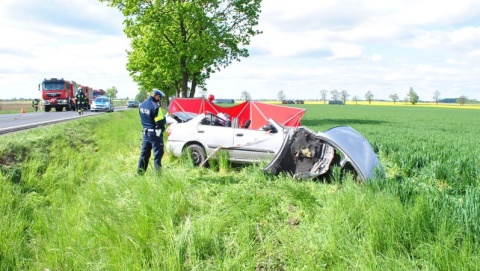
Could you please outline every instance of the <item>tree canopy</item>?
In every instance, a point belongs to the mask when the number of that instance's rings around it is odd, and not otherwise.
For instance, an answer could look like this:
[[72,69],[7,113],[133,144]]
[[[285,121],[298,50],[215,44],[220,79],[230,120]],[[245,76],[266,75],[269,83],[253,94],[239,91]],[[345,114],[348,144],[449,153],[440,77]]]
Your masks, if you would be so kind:
[[370,104],[374,97],[374,94],[369,90],[368,90],[365,95],[365,98],[369,103]]
[[467,97],[465,95],[461,95],[460,97],[456,99],[457,103],[458,103],[463,106],[466,102],[467,101]]
[[186,0],[169,1],[155,0],[98,0],[119,9],[125,17],[124,24],[124,32],[131,41],[131,50],[127,52],[128,56],[127,68],[133,79],[139,84],[141,92],[147,92],[154,88],[162,89],[170,96],[194,97],[197,85],[204,89],[210,74],[225,68],[235,60],[240,62],[240,58],[249,56],[248,51],[244,46],[249,45],[251,37],[261,33],[253,28],[258,24],[261,0],[204,0],[200,1]]
[[407,94],[409,102],[413,105],[414,105],[419,101],[419,97],[417,93],[414,91],[413,87],[410,87],[409,93]]
[[389,98],[394,102],[395,105],[396,101],[400,100],[399,99],[399,96],[395,93],[390,95],[389,94]]
[[340,92],[340,96],[344,104],[346,103],[346,99],[351,95],[349,95],[347,90],[341,90]]
[[247,101],[251,100],[252,99],[250,93],[247,91],[242,91],[242,93],[240,99]]
[[441,95],[440,91],[436,90],[433,95],[433,98],[436,104],[438,104],[438,102],[440,99],[440,95]]
[[340,93],[339,94],[338,90],[334,89],[335,90],[331,90],[330,92],[332,99],[332,100],[337,101],[339,99]]
[[323,100],[324,104],[326,103],[327,95],[328,91],[326,89],[322,89],[320,92],[321,98]]
[[109,88],[108,87],[106,91],[107,95],[108,96],[112,98],[113,99],[117,98],[118,91],[116,87],[114,86],[113,86]]

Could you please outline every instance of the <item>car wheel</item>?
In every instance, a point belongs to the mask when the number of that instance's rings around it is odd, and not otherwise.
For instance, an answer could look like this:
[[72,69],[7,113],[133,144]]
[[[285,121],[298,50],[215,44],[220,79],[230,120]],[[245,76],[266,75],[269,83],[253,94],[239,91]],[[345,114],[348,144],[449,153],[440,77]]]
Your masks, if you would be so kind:
[[191,144],[193,145],[189,145],[187,148],[190,153],[192,161],[195,167],[196,166],[201,166],[201,165],[205,166],[207,164],[205,163],[204,165],[204,163],[206,159],[206,155],[205,151],[202,146],[201,146],[197,144]]

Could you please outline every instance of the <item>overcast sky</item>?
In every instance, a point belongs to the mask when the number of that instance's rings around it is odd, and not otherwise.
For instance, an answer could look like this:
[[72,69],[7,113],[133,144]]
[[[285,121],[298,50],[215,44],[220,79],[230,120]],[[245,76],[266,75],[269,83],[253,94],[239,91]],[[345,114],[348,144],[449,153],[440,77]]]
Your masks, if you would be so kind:
[[[364,100],[366,92],[370,90],[376,99],[389,99],[388,95],[396,93],[402,99],[412,86],[422,100],[433,100],[434,91],[439,91],[441,99],[463,95],[480,100],[480,0],[437,1],[431,0],[264,0],[258,28],[264,33],[253,38],[249,47],[250,57],[234,63],[222,71],[215,74],[207,81],[208,93],[218,98],[240,98],[242,91],[248,91],[253,99],[276,99],[280,90],[290,99],[319,99],[321,90],[347,90],[351,98],[355,95]],[[0,99],[41,97],[36,87],[45,78],[55,77],[69,79],[96,88],[118,87],[118,97],[134,97],[139,90],[126,71],[126,51],[129,47],[129,41],[123,36],[123,18],[119,11],[95,0],[1,0],[0,5]]]

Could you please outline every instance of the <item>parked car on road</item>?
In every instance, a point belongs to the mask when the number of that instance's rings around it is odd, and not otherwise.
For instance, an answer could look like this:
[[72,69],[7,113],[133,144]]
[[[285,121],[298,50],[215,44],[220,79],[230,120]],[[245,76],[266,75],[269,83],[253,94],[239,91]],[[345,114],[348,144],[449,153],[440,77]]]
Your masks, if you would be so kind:
[[[347,126],[341,126],[330,129],[324,132],[315,132],[305,127],[290,127],[284,126],[271,119],[260,129],[250,129],[241,127],[225,126],[218,116],[210,113],[202,113],[194,117],[188,116],[188,120],[170,124],[167,130],[168,139],[166,145],[166,150],[178,158],[186,151],[190,152],[194,165],[201,166],[209,164],[207,159],[216,159],[216,152],[221,149],[227,152],[229,160],[234,163],[254,163],[265,161],[269,163],[264,170],[275,175],[285,172],[299,178],[315,178],[321,176],[328,176],[332,171],[332,166],[338,166],[345,170],[352,171],[361,181],[373,177],[378,167],[382,173],[380,163],[371,146],[366,139],[352,128]],[[170,120],[180,117],[174,116]]]
[[128,101],[127,104],[127,108],[138,108],[139,104],[137,101],[136,101],[130,100],[132,101]]
[[109,96],[99,96],[92,102],[91,107],[91,111],[94,112],[102,111],[107,112],[113,112],[114,110],[114,105]]

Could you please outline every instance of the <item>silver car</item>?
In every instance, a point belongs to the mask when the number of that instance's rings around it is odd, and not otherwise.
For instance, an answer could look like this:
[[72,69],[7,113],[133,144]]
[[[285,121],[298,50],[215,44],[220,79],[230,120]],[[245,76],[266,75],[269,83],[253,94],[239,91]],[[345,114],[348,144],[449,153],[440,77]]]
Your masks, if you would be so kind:
[[99,96],[92,102],[91,107],[91,111],[94,112],[100,111],[109,112],[113,112],[114,110],[114,105],[110,97],[106,96]]
[[180,116],[175,113],[170,117],[170,124],[167,130],[168,141],[167,139],[166,149],[178,158],[183,152],[189,150],[194,164],[200,166],[206,165],[209,159],[216,159],[215,153],[221,149],[227,151],[230,162],[237,163],[255,163],[263,161],[269,162],[264,170],[275,175],[282,173],[288,173],[297,178],[313,178],[329,176],[334,165],[346,170],[350,170],[361,180],[373,178],[377,172],[383,174],[381,165],[371,146],[366,139],[352,128],[347,126],[341,126],[330,129],[324,132],[314,132],[305,127],[286,127],[271,119],[262,128],[253,130],[246,127],[235,127],[218,116],[210,113],[204,113],[197,115],[187,114]]

